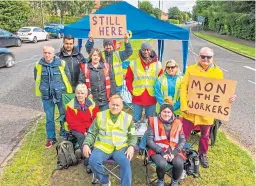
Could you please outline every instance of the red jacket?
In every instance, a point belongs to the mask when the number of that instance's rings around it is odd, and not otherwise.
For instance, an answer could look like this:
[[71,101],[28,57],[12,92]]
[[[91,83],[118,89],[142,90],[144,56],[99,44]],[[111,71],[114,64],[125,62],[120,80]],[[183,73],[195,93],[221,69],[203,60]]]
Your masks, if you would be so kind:
[[[132,95],[132,103],[137,104],[143,106],[150,106],[156,104],[157,102],[155,97],[150,96],[147,90],[145,90],[140,96],[136,96]],[[130,93],[132,94],[133,87],[132,86],[133,81],[134,77],[134,75],[130,67],[130,65],[127,70],[126,76],[125,77],[126,81],[126,85]],[[145,69],[148,64],[146,64],[140,55],[139,53],[139,55],[143,68]],[[152,63],[157,62],[158,60],[157,56],[155,56],[151,62]],[[163,70],[161,69],[158,75],[158,78],[163,72]]]
[[68,125],[68,129],[70,130],[74,130],[78,132],[85,133],[91,125],[96,116],[99,111],[99,108],[96,104],[95,106],[92,110],[92,115],[88,107],[92,106],[92,104],[90,100],[86,99],[85,104],[85,111],[83,111],[81,106],[75,98],[75,102],[74,107],[77,110],[75,111],[72,107],[68,106],[67,105],[66,114],[66,121]]

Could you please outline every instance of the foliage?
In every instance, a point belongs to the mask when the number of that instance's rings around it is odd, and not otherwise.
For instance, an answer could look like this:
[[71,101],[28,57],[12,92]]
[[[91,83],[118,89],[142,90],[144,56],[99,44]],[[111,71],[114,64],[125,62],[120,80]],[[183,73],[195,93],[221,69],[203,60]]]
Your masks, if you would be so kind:
[[197,16],[205,16],[204,30],[211,30],[216,32],[220,34],[227,34],[235,36],[242,39],[251,40],[255,41],[255,1],[210,1],[196,0],[196,4],[193,8],[192,16],[195,21]]
[[154,14],[156,18],[161,19],[161,17],[162,11],[158,8],[154,8],[153,13]]
[[100,6],[101,4],[100,8],[105,8],[103,7],[109,6],[113,4],[118,3],[118,1],[100,1]]
[[143,11],[149,14],[154,14],[154,9],[152,3],[148,1],[142,1],[144,2],[139,2],[139,4],[138,8]]
[[179,20],[175,19],[168,19],[168,22],[171,23],[175,24],[179,24]]
[[178,7],[170,7],[168,10],[168,18],[171,19],[178,20],[179,22],[179,24],[181,24],[190,19],[191,15],[190,13],[184,12],[179,10]]
[[[42,186],[51,185],[57,186],[72,185],[91,185],[91,180],[92,174],[86,174],[82,161],[78,166],[72,166],[67,169],[53,172],[56,167],[56,149],[53,147],[46,150],[44,146],[46,137],[45,132],[45,120],[42,120],[39,125],[35,124],[30,133],[26,136],[20,149],[8,163],[0,177],[0,186],[34,186],[38,185]],[[218,132],[217,141],[216,145],[210,148],[208,155],[210,163],[210,167],[207,169],[200,168],[201,177],[196,179],[190,176],[186,178],[182,181],[182,185],[186,186],[193,185],[208,185],[213,186],[217,185],[222,186],[234,186],[241,185],[252,186],[254,185],[255,175],[254,163],[251,156],[244,150],[227,138],[222,132]],[[139,156],[137,152],[131,163],[133,178],[133,185],[140,186],[145,185],[145,179],[146,175],[145,166],[143,166],[143,156]],[[156,176],[155,172],[155,168],[151,167],[149,175],[151,179]],[[112,185],[119,185],[119,181],[111,176],[110,177]],[[199,142],[199,136],[192,136],[191,142]],[[170,179],[166,176],[165,182],[170,184]],[[196,144],[194,148],[197,149]]]
[[256,48],[247,46],[237,43],[233,42],[218,38],[214,37],[204,34],[198,32],[194,32],[195,36],[196,34],[197,36],[207,40],[223,47],[236,52],[250,57],[255,58],[255,49]]
[[20,28],[24,26],[28,21],[30,17],[30,7],[28,2],[24,1],[0,1],[0,28],[5,29],[11,32],[15,32]]
[[[75,22],[76,22],[81,19],[81,17],[65,16],[63,18],[63,24],[71,24]],[[45,20],[46,25],[48,23],[60,23],[61,19],[60,21],[60,16],[46,16],[46,22]]]

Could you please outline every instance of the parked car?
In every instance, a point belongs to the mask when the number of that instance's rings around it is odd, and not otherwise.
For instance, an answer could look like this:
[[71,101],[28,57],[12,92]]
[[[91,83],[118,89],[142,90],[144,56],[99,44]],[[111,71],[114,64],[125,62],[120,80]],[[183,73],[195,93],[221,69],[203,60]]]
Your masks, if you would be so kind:
[[49,24],[45,26],[45,30],[47,31],[50,36],[60,38],[64,37],[63,31],[64,29],[64,25],[60,24],[50,23],[52,24]]
[[3,29],[0,29],[0,47],[4,47],[15,46],[20,47],[22,44],[20,37],[7,31]]
[[13,53],[6,48],[0,48],[0,67],[7,66],[5,67],[10,67],[14,65],[15,63],[15,58]]
[[22,28],[17,31],[19,32],[17,32],[20,37],[22,41],[29,41],[35,43],[37,43],[37,41],[44,40],[49,40],[49,35],[46,31],[39,27],[22,27]]

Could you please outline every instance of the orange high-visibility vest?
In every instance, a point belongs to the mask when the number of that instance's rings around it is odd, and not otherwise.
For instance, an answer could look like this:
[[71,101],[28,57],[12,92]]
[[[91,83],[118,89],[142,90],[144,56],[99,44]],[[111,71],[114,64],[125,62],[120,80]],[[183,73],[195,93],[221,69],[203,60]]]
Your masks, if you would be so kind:
[[[161,147],[163,151],[165,151],[170,147],[173,151],[178,144],[180,135],[183,133],[183,130],[181,121],[179,119],[175,119],[172,124],[170,132],[170,139],[168,140],[165,132],[164,125],[157,117],[149,117],[149,123],[151,127],[154,134],[154,142]],[[151,149],[149,149],[148,155],[151,156],[157,153]],[[183,153],[179,153],[184,160],[187,158],[182,154]]]
[[[110,66],[108,63],[104,63],[105,68],[103,69],[105,80],[105,85],[107,98],[109,99],[110,97],[111,84],[109,72]],[[90,71],[92,70],[88,69],[88,65],[86,62],[85,64],[81,64],[81,69],[84,73],[85,75],[85,79],[87,88],[91,91],[90,75]]]

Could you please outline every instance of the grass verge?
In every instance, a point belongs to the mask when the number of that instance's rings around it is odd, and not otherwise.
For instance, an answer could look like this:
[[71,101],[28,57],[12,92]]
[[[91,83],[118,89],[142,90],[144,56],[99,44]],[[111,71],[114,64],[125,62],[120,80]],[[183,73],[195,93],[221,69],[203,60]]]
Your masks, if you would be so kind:
[[[92,175],[86,173],[82,163],[76,166],[70,167],[65,170],[57,171],[52,174],[53,171],[56,167],[56,151],[54,147],[49,149],[44,149],[45,141],[45,121],[41,120],[37,126],[32,127],[32,132],[25,137],[23,145],[20,149],[8,163],[0,177],[0,186],[42,186],[46,185],[63,186],[68,186],[72,185],[77,186],[86,186],[91,185],[91,179]],[[184,178],[182,185],[187,186],[192,185],[196,185],[200,186],[204,185],[211,186],[253,186],[254,184],[255,176],[254,163],[249,153],[243,150],[237,145],[231,142],[225,135],[226,134],[219,132],[216,146],[211,147],[209,154],[210,165],[210,169],[204,169],[200,166],[201,177],[195,179],[191,177]],[[136,155],[131,163],[133,174],[133,185],[138,186],[145,185],[145,168],[143,165],[143,157],[137,154]],[[117,186],[120,184],[111,176],[112,186]],[[151,167],[150,178],[155,176],[155,169]],[[191,141],[198,140],[198,136],[196,135],[192,137]],[[165,183],[170,183],[170,179],[166,177]]]
[[215,37],[200,33],[201,32],[193,32],[195,35],[199,37],[209,41],[216,44],[233,51],[238,53],[255,59],[255,48],[253,47],[246,46],[241,44],[229,41]]

